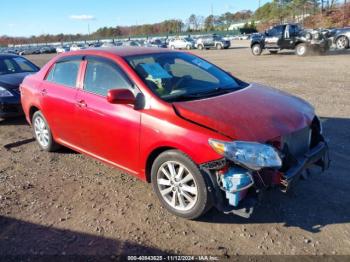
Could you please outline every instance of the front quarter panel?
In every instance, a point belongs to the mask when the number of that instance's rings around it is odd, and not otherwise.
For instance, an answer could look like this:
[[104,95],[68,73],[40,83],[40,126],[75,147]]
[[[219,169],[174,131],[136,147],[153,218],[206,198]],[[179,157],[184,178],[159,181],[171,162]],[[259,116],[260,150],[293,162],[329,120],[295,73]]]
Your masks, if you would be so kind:
[[216,132],[183,119],[177,115],[171,105],[167,108],[163,108],[143,110],[140,139],[141,161],[141,170],[142,178],[146,179],[145,174],[147,161],[152,152],[160,148],[170,148],[179,150],[188,155],[197,165],[223,158],[222,156],[216,153],[209,145],[208,140],[210,138],[225,140],[229,141],[229,138]]

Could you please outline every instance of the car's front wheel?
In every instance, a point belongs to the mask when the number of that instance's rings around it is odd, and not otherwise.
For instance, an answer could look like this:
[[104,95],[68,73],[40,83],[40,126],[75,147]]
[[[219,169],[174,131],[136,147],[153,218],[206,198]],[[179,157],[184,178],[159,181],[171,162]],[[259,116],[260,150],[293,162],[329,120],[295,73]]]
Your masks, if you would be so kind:
[[339,37],[336,41],[336,45],[337,49],[342,50],[347,49],[345,48],[349,48],[349,41],[347,37],[346,36],[343,36]]
[[177,150],[169,150],[159,155],[154,162],[151,171],[153,188],[161,203],[167,210],[176,215],[188,219],[195,219],[201,216],[211,208],[210,193],[207,188],[207,185],[202,173],[194,162],[189,157]]
[[200,50],[203,50],[204,48],[205,47],[201,44],[200,44],[196,47]]
[[40,147],[44,150],[49,152],[56,151],[59,147],[59,146],[54,140],[52,135],[51,130],[45,118],[41,112],[42,111],[39,111],[35,112],[32,118],[32,123],[34,134],[35,137]]
[[261,55],[262,51],[261,45],[259,44],[254,44],[251,49],[252,50],[252,54],[255,56],[257,56]]

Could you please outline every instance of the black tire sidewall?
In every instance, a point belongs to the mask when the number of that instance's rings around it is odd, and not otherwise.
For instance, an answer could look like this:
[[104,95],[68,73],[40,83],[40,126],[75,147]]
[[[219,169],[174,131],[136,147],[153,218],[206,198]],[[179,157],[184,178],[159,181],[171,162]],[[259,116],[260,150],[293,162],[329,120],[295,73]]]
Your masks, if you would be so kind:
[[[151,173],[151,180],[153,189],[161,203],[169,212],[177,216],[182,217],[188,219],[195,219],[199,217],[209,210],[211,206],[210,195],[207,185],[202,173],[197,166],[188,156],[177,150],[170,150],[164,152],[157,157],[152,166]],[[173,160],[180,163],[184,165],[189,171],[193,175],[197,188],[198,192],[197,201],[193,208],[187,211],[183,211],[177,210],[170,206],[163,198],[159,190],[157,182],[157,173],[161,165],[165,162]]]
[[[58,146],[53,139],[53,137],[51,131],[51,130],[46,119],[41,112],[42,111],[38,111],[34,113],[32,119],[32,123],[33,133],[36,140],[41,149],[45,150],[46,151],[51,152],[57,149],[58,147]],[[48,130],[49,136],[48,146],[46,147],[42,146],[39,142],[37,137],[35,133],[35,126],[34,128],[35,119],[37,118],[40,117],[45,123]]]

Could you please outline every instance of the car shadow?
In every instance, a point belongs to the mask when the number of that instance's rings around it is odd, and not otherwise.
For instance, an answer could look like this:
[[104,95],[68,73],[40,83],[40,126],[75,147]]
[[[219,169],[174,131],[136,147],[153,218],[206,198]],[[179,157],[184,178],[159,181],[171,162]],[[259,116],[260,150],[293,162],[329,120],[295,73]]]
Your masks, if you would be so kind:
[[350,119],[334,118],[322,118],[325,136],[329,139],[328,143],[330,149],[331,167],[324,173],[317,172],[306,180],[300,180],[292,192],[288,194],[284,194],[275,189],[268,190],[256,208],[253,215],[248,219],[242,218],[232,215],[226,215],[219,212],[214,209],[201,218],[200,221],[210,223],[260,224],[265,223],[280,223],[287,227],[297,227],[310,232],[316,233],[321,231],[324,226],[335,224],[350,223],[350,178],[349,174],[350,168]]
[[171,255],[164,251],[129,241],[113,239],[69,230],[70,229],[60,229],[50,226],[45,226],[23,221],[8,217],[0,216],[0,260],[18,261],[19,260],[31,261],[30,257],[35,261],[54,261],[58,258],[62,258],[62,261],[105,261],[116,260],[121,261],[126,260],[128,255]]

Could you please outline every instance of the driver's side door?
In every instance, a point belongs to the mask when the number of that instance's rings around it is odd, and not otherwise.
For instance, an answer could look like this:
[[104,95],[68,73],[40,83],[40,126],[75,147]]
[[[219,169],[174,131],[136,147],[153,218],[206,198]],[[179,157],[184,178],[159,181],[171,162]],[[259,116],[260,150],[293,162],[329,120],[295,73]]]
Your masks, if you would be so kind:
[[283,36],[283,26],[276,26],[271,29],[267,31],[267,34],[265,38],[265,47],[267,48],[274,49],[278,49],[280,48],[279,45]]
[[82,147],[85,152],[94,156],[104,161],[125,169],[130,172],[136,174],[135,170],[138,165],[139,155],[139,144],[140,122],[141,113],[134,109],[134,105],[113,104],[109,103],[106,98],[109,89],[130,89],[135,95],[139,92],[119,66],[114,61],[100,57],[86,57],[85,61],[86,65],[85,73],[83,77],[83,85],[78,93],[77,98],[79,106],[77,117],[78,120],[76,124],[80,128],[83,143]]

